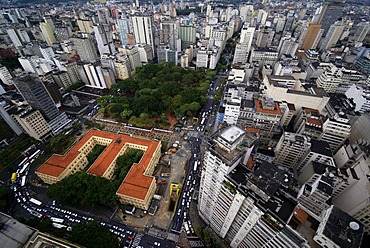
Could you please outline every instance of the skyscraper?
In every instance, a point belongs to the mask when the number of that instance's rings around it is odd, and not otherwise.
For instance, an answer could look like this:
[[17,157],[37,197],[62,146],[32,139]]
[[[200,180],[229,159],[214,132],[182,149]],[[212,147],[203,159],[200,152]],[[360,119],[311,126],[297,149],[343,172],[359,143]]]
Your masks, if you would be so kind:
[[315,49],[314,45],[316,40],[320,38],[321,34],[320,35],[321,25],[319,24],[309,24],[308,30],[306,35],[303,41],[302,48],[305,52],[306,51],[310,49]]
[[150,45],[152,49],[152,54],[154,58],[155,54],[155,47],[153,33],[152,18],[151,16],[139,15],[133,15],[135,16],[131,16],[131,20],[133,28],[136,44],[146,44]]
[[323,36],[327,36],[326,35],[331,25],[335,23],[341,16],[342,10],[344,6],[344,5],[343,1],[339,0],[327,0],[323,5],[320,15],[319,19],[319,23],[324,31],[323,32]]
[[79,54],[81,61],[85,62],[92,63],[96,62],[98,60],[98,56],[93,42],[90,38],[86,37],[79,36],[77,37],[73,37],[72,39],[78,54]]
[[121,19],[117,19],[117,21],[118,31],[121,43],[123,46],[128,45],[128,35],[130,31],[129,30],[129,20],[127,18],[123,18]]
[[59,116],[60,114],[45,86],[41,80],[36,74],[30,73],[23,73],[23,74],[13,79],[15,84],[17,88],[29,105],[35,109],[39,110],[43,115],[48,122]]
[[47,44],[50,46],[54,43],[56,43],[56,39],[53,33],[53,29],[50,23],[48,22],[43,22],[41,23],[40,24],[40,28],[43,35]]

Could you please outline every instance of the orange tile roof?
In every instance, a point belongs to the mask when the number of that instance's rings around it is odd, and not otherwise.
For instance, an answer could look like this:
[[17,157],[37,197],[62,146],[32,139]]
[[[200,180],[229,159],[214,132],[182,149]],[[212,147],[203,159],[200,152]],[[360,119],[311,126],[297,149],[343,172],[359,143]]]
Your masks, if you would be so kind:
[[147,149],[143,155],[139,163],[133,165],[118,190],[117,193],[124,195],[130,196],[135,198],[144,199],[146,195],[153,178],[152,176],[145,176],[143,174],[149,163],[160,142],[130,137],[129,135],[121,134],[115,134],[92,129],[63,156],[55,154],[40,167],[37,172],[57,177],[63,172],[66,168],[79,154],[79,149],[93,136],[111,139],[112,141],[100,155],[87,171],[87,173],[98,176],[102,176],[116,157],[125,144],[129,143],[147,147]]
[[256,112],[264,113],[269,114],[277,115],[281,115],[281,112],[279,106],[277,102],[274,102],[275,108],[274,106],[274,110],[264,109],[263,109],[262,105],[262,101],[260,100],[255,100],[255,104]]
[[314,118],[312,118],[308,117],[306,120],[308,124],[316,126],[322,127],[322,120]]

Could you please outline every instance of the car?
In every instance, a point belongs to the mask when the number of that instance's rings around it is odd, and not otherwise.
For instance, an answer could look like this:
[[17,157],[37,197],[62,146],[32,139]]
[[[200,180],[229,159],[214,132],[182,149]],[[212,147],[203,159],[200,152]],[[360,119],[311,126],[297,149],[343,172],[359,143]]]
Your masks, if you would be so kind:
[[22,201],[18,198],[16,199],[19,204],[20,202]]
[[178,217],[181,213],[181,208],[180,210],[179,208],[177,216],[178,214]]
[[133,234],[132,231],[127,230],[126,232],[128,235],[132,235]]

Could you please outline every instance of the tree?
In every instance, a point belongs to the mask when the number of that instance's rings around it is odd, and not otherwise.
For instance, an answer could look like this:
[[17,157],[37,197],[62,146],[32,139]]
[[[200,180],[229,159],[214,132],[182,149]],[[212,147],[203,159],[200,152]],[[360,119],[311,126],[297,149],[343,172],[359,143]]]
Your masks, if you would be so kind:
[[70,240],[75,243],[82,245],[85,247],[94,248],[101,248],[110,247],[110,248],[121,247],[119,242],[118,237],[109,231],[108,227],[101,226],[98,222],[94,220],[95,221],[89,222],[85,222],[74,225],[71,234]]
[[63,202],[78,206],[105,205],[110,206],[116,202],[115,190],[116,190],[114,186],[109,180],[102,177],[95,176],[88,174],[87,175],[84,171],[80,171],[67,177],[56,183],[51,185],[47,190],[47,194],[49,197],[53,197],[57,198]]

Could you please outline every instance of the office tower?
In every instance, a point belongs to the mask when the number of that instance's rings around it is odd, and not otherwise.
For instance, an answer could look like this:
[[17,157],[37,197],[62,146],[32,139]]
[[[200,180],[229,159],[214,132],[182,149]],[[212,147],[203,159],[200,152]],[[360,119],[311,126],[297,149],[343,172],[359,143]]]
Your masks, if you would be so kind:
[[309,24],[308,30],[304,39],[301,48],[305,51],[309,50],[310,49],[315,49],[314,43],[315,44],[319,43],[317,42],[315,42],[321,38],[322,33],[320,24]]
[[56,39],[53,33],[53,29],[50,23],[48,22],[43,22],[41,23],[40,24],[40,29],[46,42],[49,46],[52,46],[53,43],[56,43]]
[[236,46],[234,54],[233,63],[238,63],[245,64],[247,61],[252,42],[255,29],[254,27],[249,27],[249,25],[245,24],[241,30],[240,39],[239,43]]
[[75,62],[69,62],[65,64],[64,65],[65,71],[67,72],[70,79],[73,84],[76,83],[81,80],[81,79],[79,75],[77,67],[77,63]]
[[254,114],[252,127],[259,129],[260,135],[260,141],[262,145],[267,145],[272,138],[278,131],[278,130],[282,116],[282,114],[278,103],[271,98],[265,98],[265,97],[260,100],[255,100],[255,114]]
[[121,19],[117,19],[117,26],[120,39],[122,46],[124,46],[128,45],[128,34],[130,33],[129,26],[129,20],[127,18],[123,18]]
[[336,113],[332,118],[328,118],[323,124],[323,132],[319,138],[319,140],[328,142],[333,152],[336,152],[349,136],[350,135],[351,127],[349,120],[349,119],[345,113],[341,112],[340,113]]
[[330,147],[329,143],[311,138],[310,141],[311,144],[309,149],[306,154],[302,157],[302,159],[299,164],[295,169],[294,167],[294,172],[298,175],[299,175],[304,171],[306,166],[314,162],[320,163],[329,166],[335,167],[335,163],[333,158],[333,154]]
[[195,45],[196,41],[196,28],[195,26],[187,25],[180,25],[179,30],[179,38],[181,41],[181,49],[183,50],[187,48],[191,45]]
[[[198,210],[201,217],[220,237],[232,247],[253,247],[257,244],[261,246],[273,246],[279,245],[283,247],[309,247],[306,240],[285,223],[289,222],[289,217],[283,216],[283,212],[292,214],[296,204],[287,197],[276,197],[277,194],[286,195],[283,191],[290,181],[281,170],[266,162],[261,163],[250,173],[245,166],[250,158],[250,154],[254,148],[254,139],[241,130],[233,125],[221,130],[213,136],[205,153],[198,202]],[[271,204],[276,201],[280,204]],[[280,228],[270,228],[274,226]]]
[[22,43],[14,29],[7,29],[7,33],[12,42],[15,47],[21,47],[22,45]]
[[157,55],[158,63],[167,62],[171,62],[177,65],[178,61],[178,54],[176,50],[172,50],[168,47],[164,46],[159,46],[157,50]]
[[328,0],[323,4],[318,22],[318,24],[321,24],[321,28],[325,31],[323,31],[323,36],[326,37],[326,35],[331,25],[335,23],[342,15],[342,12],[344,5],[343,1],[337,0]]
[[153,33],[152,18],[151,16],[147,16],[141,15],[143,16],[131,16],[131,21],[133,28],[135,39],[136,44],[147,44],[151,47],[152,51],[152,55],[154,58],[155,54],[155,48]]
[[50,73],[43,75],[40,76],[41,81],[43,82],[48,92],[52,98],[57,107],[60,107],[60,104],[62,100],[62,96],[59,90],[59,86],[56,84],[54,80],[51,71]]
[[279,57],[281,57],[284,55],[288,55],[292,57],[294,57],[299,46],[299,45],[294,38],[288,36],[281,38],[278,48]]
[[90,34],[94,32],[93,27],[94,24],[93,23],[91,20],[77,20],[77,23],[80,31],[84,33],[88,33]]
[[239,117],[241,105],[242,100],[241,97],[234,97],[229,100],[225,101],[223,106],[225,107],[224,118],[224,122],[225,122],[230,125],[236,125]]
[[42,141],[46,139],[50,134],[51,133],[51,129],[49,125],[45,119],[42,115],[39,110],[33,109],[23,109],[18,111],[18,113],[12,115],[22,127],[28,135],[38,140]]
[[320,47],[320,50],[324,50],[330,48],[336,44],[340,38],[344,30],[345,26],[339,23],[334,23],[336,24],[331,25],[324,39],[322,39]]
[[41,45],[39,46],[40,50],[40,51],[43,57],[48,60],[53,60],[55,56],[55,54],[53,50],[50,46]]
[[127,46],[123,51],[124,54],[128,56],[130,64],[132,71],[135,71],[137,67],[141,67],[142,65],[140,58],[140,53],[139,55],[138,47],[134,46]]
[[152,62],[153,61],[153,57],[152,48],[150,45],[146,44],[138,44],[136,45],[135,45],[138,49],[139,54],[141,63],[142,64],[144,65]]
[[6,101],[6,100],[4,101],[0,101],[0,115],[3,119],[9,126],[14,132],[18,136],[22,134],[24,131],[20,125],[15,121],[8,112],[9,109],[12,108],[12,104],[10,101]]
[[170,49],[173,50],[177,51],[178,50],[177,43],[178,39],[179,39],[177,22],[173,20],[165,20],[160,23],[159,36],[159,44],[169,46]]
[[247,44],[250,50],[250,48],[252,43],[255,30],[255,28],[254,27],[250,27],[248,24],[244,24],[244,25],[241,31],[240,36],[240,41],[238,41],[242,44]]
[[322,116],[318,110],[302,107],[299,111],[296,118],[295,117],[294,131],[298,134],[306,135],[307,136],[311,138],[317,139],[321,136],[322,132],[323,124],[326,118],[327,117]]
[[112,38],[112,32],[108,29],[110,29],[108,25],[102,25],[98,24],[93,26],[94,33],[97,44],[98,50],[100,55],[107,54],[114,54],[116,53],[114,45]]
[[274,163],[285,167],[289,169],[296,168],[300,163],[304,155],[306,155],[310,148],[311,147],[310,138],[306,137],[306,136],[288,132],[284,132],[274,150],[275,154]]
[[363,41],[370,30],[370,23],[368,22],[361,22],[356,25],[355,31],[353,35],[350,39],[351,40],[357,42],[363,42]]
[[73,37],[72,40],[74,44],[78,54],[80,57],[81,61],[91,63],[98,61],[98,57],[95,46],[93,42],[90,38],[86,37],[78,36],[80,37]]
[[6,85],[12,85],[13,83],[12,78],[13,78],[10,73],[8,69],[4,66],[0,65],[0,80]]
[[60,113],[53,101],[45,86],[41,80],[36,74],[30,73],[23,73],[23,74],[13,79],[15,85],[24,98],[28,103],[32,107],[40,111],[43,115],[47,121],[51,121],[60,115]]

